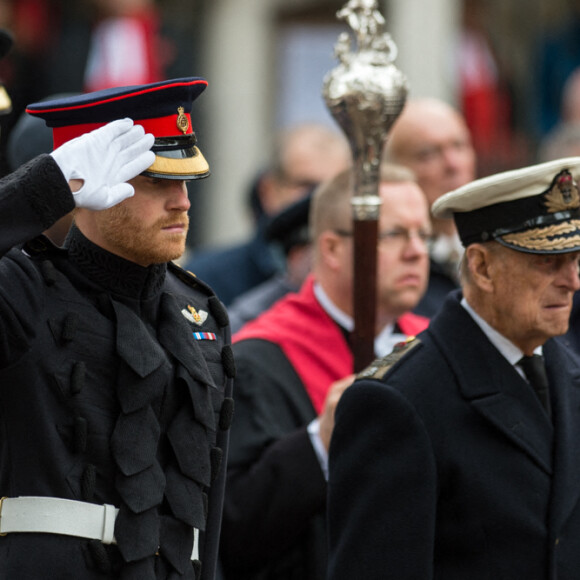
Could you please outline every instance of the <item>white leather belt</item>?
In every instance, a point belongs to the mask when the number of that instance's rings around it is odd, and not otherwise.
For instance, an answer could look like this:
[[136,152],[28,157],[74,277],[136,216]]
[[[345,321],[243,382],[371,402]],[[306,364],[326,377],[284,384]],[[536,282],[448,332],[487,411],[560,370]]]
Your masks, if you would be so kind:
[[[78,501],[59,498],[26,496],[26,497],[0,498],[0,537],[9,533],[48,533],[65,535],[98,540],[105,544],[115,544],[114,532],[115,520],[119,510],[113,506],[108,504],[101,505]],[[194,528],[194,544],[191,559],[198,560],[198,530]]]
[[20,532],[53,533],[99,540],[105,544],[115,543],[114,534],[115,519],[118,511],[113,505],[100,505],[84,502],[58,498],[26,496],[28,497],[2,498],[0,506],[0,534]]

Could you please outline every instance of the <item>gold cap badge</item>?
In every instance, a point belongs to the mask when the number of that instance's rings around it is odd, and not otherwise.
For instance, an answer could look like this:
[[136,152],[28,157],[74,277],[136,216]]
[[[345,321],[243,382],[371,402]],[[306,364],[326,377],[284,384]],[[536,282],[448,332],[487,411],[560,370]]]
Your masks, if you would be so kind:
[[187,117],[184,113],[184,108],[180,106],[178,109],[178,115],[176,123],[179,130],[186,134],[189,128],[189,121]]

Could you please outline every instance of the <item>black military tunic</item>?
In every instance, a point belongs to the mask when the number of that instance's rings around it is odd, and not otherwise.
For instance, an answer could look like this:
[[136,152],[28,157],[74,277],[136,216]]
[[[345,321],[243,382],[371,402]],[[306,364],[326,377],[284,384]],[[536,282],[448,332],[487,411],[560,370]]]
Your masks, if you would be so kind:
[[[213,578],[223,495],[222,455],[227,452],[227,434],[231,413],[231,379],[234,373],[226,311],[207,286],[171,263],[145,268],[102,250],[73,228],[63,249],[53,247],[43,236],[28,240],[72,208],[72,197],[56,164],[47,155],[0,183],[0,249],[5,253],[0,262],[0,496],[48,496],[116,506],[120,510],[115,525],[116,545],[56,534],[14,533],[0,538],[0,578],[19,580],[50,578],[56,580],[119,578],[133,580]],[[199,561],[191,562],[194,528],[200,530]]]

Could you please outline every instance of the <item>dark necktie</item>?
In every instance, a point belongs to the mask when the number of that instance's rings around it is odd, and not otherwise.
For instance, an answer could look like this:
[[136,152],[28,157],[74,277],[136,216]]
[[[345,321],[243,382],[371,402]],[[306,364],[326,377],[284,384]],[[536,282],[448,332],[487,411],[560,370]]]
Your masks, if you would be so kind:
[[545,368],[543,355],[534,355],[532,356],[524,356],[518,363],[522,368],[527,379],[533,388],[540,401],[544,407],[549,417],[551,417],[551,411],[549,393],[549,386]]

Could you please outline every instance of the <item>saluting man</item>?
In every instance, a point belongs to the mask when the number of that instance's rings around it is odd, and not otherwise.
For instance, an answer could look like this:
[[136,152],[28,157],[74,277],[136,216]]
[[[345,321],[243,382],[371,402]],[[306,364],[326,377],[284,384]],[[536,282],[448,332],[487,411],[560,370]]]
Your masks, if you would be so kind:
[[[0,449],[0,577],[14,579],[214,579],[225,471],[219,467],[227,448],[227,431],[231,415],[231,379],[234,373],[227,314],[209,287],[171,262],[184,252],[190,204],[185,182],[209,175],[208,163],[197,146],[191,120],[192,103],[208,84],[201,78],[182,78],[149,85],[118,88],[28,106],[28,113],[43,118],[52,129],[56,150],[33,160],[0,182]],[[39,234],[74,208],[74,223],[63,248],[57,248]]]
[[444,195],[432,205],[435,217],[454,217],[465,251],[462,266],[462,291],[453,292],[425,332],[367,370],[343,395],[336,410],[336,422],[330,447],[329,492],[330,579],[401,580],[490,580],[577,580],[580,569],[580,367],[577,357],[554,337],[566,333],[574,292],[580,288],[578,262],[580,255],[580,198],[576,180],[580,174],[580,158],[568,158],[484,178]]

